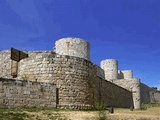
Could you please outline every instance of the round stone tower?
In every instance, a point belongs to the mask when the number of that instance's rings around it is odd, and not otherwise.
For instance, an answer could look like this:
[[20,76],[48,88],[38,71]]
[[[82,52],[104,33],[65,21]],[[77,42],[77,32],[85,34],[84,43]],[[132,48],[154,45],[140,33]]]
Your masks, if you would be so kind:
[[134,78],[132,80],[132,85],[130,87],[132,92],[134,107],[136,109],[140,109],[141,103],[140,105],[141,101],[141,99],[140,96],[141,98],[140,91],[140,86],[141,82],[140,84],[140,79]]
[[121,71],[123,75],[123,78],[126,79],[132,79],[133,77],[133,75],[132,70],[124,70],[122,71]]
[[102,61],[101,62],[101,68],[104,69],[105,75],[105,79],[111,81],[114,79],[118,79],[118,61],[114,59],[107,59]]
[[57,41],[56,40],[55,47],[55,52],[58,54],[62,55],[66,55],[78,57],[83,58],[89,60],[90,60],[90,46],[88,42],[82,39],[78,38],[63,38],[61,39]]

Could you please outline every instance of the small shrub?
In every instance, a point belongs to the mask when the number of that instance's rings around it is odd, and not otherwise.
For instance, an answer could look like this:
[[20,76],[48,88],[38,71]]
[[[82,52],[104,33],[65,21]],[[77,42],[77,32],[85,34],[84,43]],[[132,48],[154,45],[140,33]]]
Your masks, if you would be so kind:
[[98,120],[107,120],[106,111],[106,104],[102,102],[99,102],[95,103],[95,107],[97,111],[98,109]]
[[95,106],[96,110],[101,111],[105,110],[106,108],[106,104],[102,102],[98,102],[94,104],[96,105]]

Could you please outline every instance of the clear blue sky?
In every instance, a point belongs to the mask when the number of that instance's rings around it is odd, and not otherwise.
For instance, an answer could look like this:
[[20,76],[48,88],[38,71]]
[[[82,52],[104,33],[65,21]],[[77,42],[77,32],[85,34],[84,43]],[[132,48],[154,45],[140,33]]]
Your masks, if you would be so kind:
[[140,78],[142,82],[152,87],[160,87],[160,0],[0,0],[0,51],[3,50],[10,49],[10,47],[14,47],[21,50],[51,50],[54,46],[55,41],[61,38],[66,37],[78,37],[86,40],[90,42],[91,48],[91,61],[98,65],[99,65],[101,60],[108,59],[117,59],[119,62],[119,69],[124,70],[129,69],[133,70],[134,77]]

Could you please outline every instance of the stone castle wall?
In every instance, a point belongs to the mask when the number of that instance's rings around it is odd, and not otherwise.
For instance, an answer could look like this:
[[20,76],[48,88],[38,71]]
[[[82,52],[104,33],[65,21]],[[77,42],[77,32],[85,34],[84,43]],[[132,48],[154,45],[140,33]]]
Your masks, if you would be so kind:
[[[160,92],[150,89],[144,85],[140,84],[140,80],[133,78],[133,74],[131,70],[118,71],[118,61],[113,59],[109,59],[101,61],[101,68],[89,61],[90,59],[90,46],[88,42],[79,38],[64,38],[57,41],[55,45],[54,52],[50,51],[38,51],[26,52],[30,56],[17,62],[10,59],[11,55],[10,50],[0,52],[0,77],[7,78],[11,78],[24,80],[28,80],[36,83],[39,82],[43,82],[56,84],[56,105],[62,108],[83,109],[89,109],[93,107],[96,102],[105,102],[108,106],[125,107],[129,107],[133,104],[134,108],[139,109],[141,103],[153,102],[155,101],[160,102]],[[11,84],[8,80],[8,86]]]
[[47,83],[32,82],[30,81],[18,80],[10,79],[0,78],[0,107],[12,107],[10,108],[17,107],[40,107],[44,106],[51,107],[56,107],[56,88],[55,84]]
[[150,95],[150,103],[160,103],[160,91],[159,90],[151,89],[153,90],[149,91]]
[[58,64],[56,60],[54,63],[54,56],[57,55],[53,52],[47,51],[36,52],[36,51],[34,52],[28,52],[29,56],[29,57],[20,61],[18,67],[18,79],[24,79],[36,81],[41,82],[52,82],[54,77],[54,76],[52,75],[57,73],[59,69],[57,68],[59,67],[55,65]]
[[141,103],[144,103],[142,104],[147,103],[151,103],[151,98],[150,94],[151,88],[148,86],[142,83],[140,84],[141,94]]
[[132,92],[133,100],[134,108],[136,109],[140,109],[141,104],[140,89],[140,80],[135,78],[133,78],[129,80],[124,79],[114,80],[113,83],[126,89]]
[[141,100],[143,104],[146,103],[160,103],[160,91],[156,89],[152,88],[151,88],[148,86],[142,83],[141,84]]
[[97,77],[99,77],[103,79],[105,79],[105,73],[103,69],[96,65],[95,64],[96,69],[96,73]]
[[116,107],[129,108],[133,106],[133,103],[132,92],[129,91],[117,85],[116,85],[109,81],[107,81],[99,77],[98,76],[96,83],[96,91],[97,89],[96,93],[97,97],[96,97],[98,102],[102,102],[109,106]]
[[[59,55],[53,52],[47,51],[40,51],[38,52],[28,52],[29,56],[28,58],[21,60],[18,64],[18,79],[28,80],[36,83],[37,82],[41,82],[52,83],[56,84],[56,88],[58,89],[58,95],[57,106],[62,107],[60,108],[82,109],[91,109],[94,105],[97,100],[99,100],[100,95],[98,95],[97,90],[101,89],[101,100],[105,102],[107,101],[107,105],[114,106],[125,107],[129,107],[130,105],[125,101],[131,101],[130,97],[126,97],[122,96],[124,95],[128,96],[129,92],[129,91],[124,90],[124,89],[104,80],[104,70],[85,59],[76,57],[63,55]],[[118,94],[115,99],[115,93]],[[111,101],[110,97],[114,99]],[[98,79],[98,83],[96,82]]]
[[40,82],[46,82],[55,83],[57,87],[59,90],[59,105],[63,108],[85,109],[86,109],[93,106],[94,102],[94,93],[95,83],[97,71],[96,66],[92,63],[84,59],[76,57],[70,56],[60,55],[50,52],[37,52],[33,53],[29,53],[30,57],[20,61],[19,66],[19,75],[18,73],[19,78],[24,78],[25,75],[28,80],[34,80]]
[[10,50],[6,50],[1,52],[0,53],[0,77],[7,78],[11,78],[12,77],[11,74],[11,61],[10,56],[11,58]]

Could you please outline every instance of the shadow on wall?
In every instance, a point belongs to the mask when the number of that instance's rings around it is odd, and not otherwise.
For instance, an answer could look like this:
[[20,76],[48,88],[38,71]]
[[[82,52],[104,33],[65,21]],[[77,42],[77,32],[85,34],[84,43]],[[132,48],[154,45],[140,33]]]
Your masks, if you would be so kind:
[[150,94],[151,88],[148,86],[142,83],[141,82],[140,87],[141,100],[141,104],[150,103],[151,103],[151,99]]
[[98,93],[96,98],[98,99],[96,101],[102,102],[108,106],[113,107],[117,107],[128,108],[133,107],[133,99],[132,92],[121,87],[117,85],[112,83],[109,81],[107,81],[99,77],[97,77],[96,86],[97,84],[96,88],[97,92],[95,93]]

